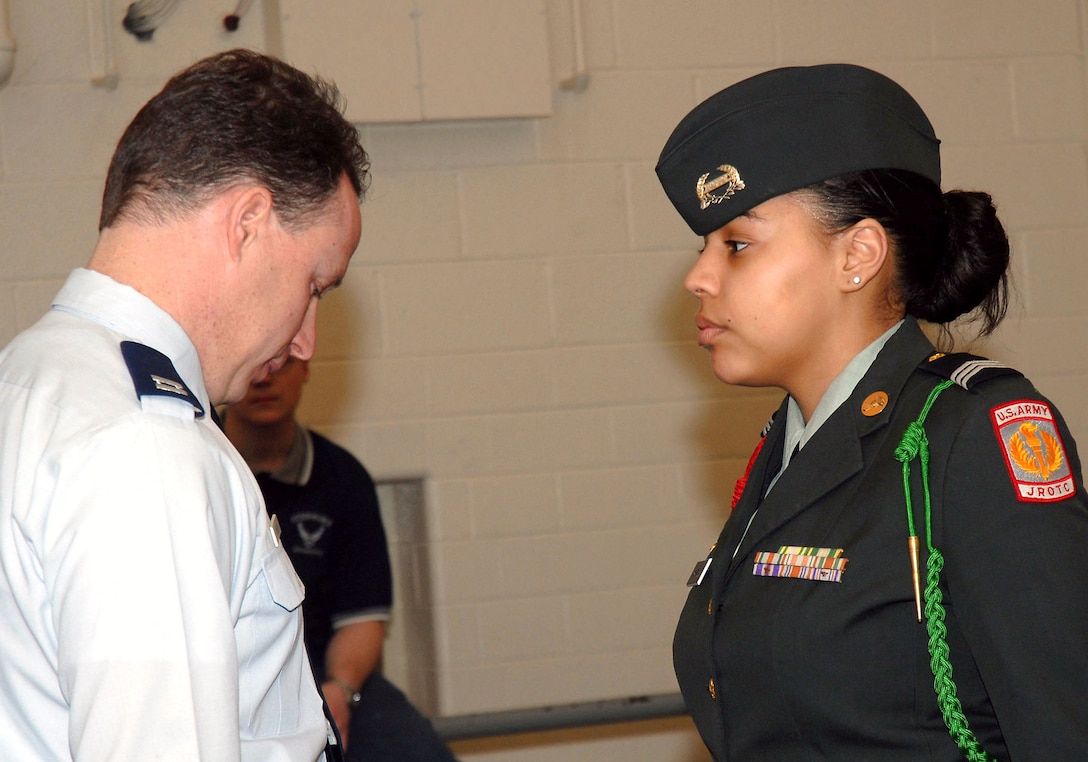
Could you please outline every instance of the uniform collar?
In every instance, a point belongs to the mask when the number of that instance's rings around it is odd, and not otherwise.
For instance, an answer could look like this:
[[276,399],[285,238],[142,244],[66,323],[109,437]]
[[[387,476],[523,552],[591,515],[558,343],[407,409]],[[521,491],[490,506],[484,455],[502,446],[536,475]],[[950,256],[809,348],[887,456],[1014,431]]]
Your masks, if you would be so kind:
[[785,469],[795,449],[803,448],[815,433],[838,408],[849,398],[856,387],[872,366],[881,350],[892,336],[897,333],[904,324],[905,320],[900,320],[854,357],[831,383],[818,404],[810,421],[805,422],[799,406],[792,396],[789,397],[785,421],[786,430],[781,469]]
[[102,325],[124,338],[152,347],[168,356],[189,389],[201,402],[206,411],[210,406],[201,367],[196,349],[183,329],[170,315],[148,298],[131,287],[120,283],[101,273],[84,268],[78,268],[71,273],[53,301],[52,309],[69,313]]

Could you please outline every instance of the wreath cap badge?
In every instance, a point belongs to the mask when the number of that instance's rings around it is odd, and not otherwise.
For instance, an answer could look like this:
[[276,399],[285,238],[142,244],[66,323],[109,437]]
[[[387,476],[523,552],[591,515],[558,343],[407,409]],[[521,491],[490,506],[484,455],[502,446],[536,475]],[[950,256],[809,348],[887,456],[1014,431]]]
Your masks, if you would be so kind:
[[[724,164],[716,167],[722,174],[715,178],[710,180],[710,172],[702,174],[696,184],[696,194],[700,201],[700,209],[705,210],[712,204],[717,204],[729,198],[739,191],[745,189],[745,184],[736,168],[731,165]],[[720,188],[724,188],[723,192],[719,194],[713,193]]]

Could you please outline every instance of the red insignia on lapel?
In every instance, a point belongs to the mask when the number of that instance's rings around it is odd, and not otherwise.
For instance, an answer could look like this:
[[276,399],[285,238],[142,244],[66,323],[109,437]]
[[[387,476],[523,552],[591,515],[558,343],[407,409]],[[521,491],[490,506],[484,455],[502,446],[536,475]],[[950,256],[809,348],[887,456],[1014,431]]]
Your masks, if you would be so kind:
[[743,476],[737,480],[733,493],[731,505],[731,510],[735,508],[741,497],[746,486],[749,475],[765,441],[765,434],[758,442],[748,462]]

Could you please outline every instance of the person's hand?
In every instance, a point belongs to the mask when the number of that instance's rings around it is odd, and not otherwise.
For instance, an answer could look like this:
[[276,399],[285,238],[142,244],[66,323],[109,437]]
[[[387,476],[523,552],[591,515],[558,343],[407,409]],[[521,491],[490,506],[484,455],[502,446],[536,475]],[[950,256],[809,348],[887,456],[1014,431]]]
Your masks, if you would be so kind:
[[322,690],[331,715],[338,728],[343,746],[347,749],[350,723],[351,711],[345,691],[337,682],[327,681],[322,686]]

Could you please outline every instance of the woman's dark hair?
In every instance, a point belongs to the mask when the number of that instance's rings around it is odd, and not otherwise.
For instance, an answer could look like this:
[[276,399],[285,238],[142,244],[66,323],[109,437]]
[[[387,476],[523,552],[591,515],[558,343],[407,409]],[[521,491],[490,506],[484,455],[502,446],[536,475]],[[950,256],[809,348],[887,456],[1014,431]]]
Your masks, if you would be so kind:
[[365,194],[370,159],[359,142],[358,130],[342,116],[340,95],[333,85],[310,76],[274,58],[249,50],[237,49],[205,58],[173,77],[138,113],[119,140],[105,183],[99,230],[125,218],[153,221],[166,220],[195,209],[232,184],[252,181],[269,189],[275,211],[285,225],[301,226],[322,212],[339,187],[341,177],[347,175],[359,199]]
[[866,218],[874,219],[886,228],[894,248],[896,275],[893,288],[909,315],[940,325],[947,335],[949,323],[969,313],[980,323],[979,336],[991,334],[1007,313],[1010,244],[988,193],[956,190],[943,193],[933,181],[908,171],[881,169],[851,173],[809,186],[799,192],[814,203],[813,213],[828,233],[841,231]]

